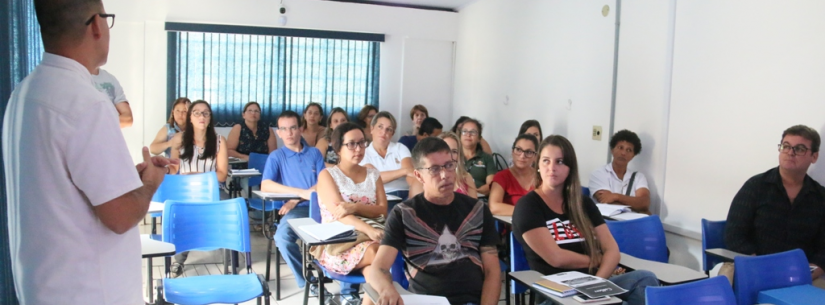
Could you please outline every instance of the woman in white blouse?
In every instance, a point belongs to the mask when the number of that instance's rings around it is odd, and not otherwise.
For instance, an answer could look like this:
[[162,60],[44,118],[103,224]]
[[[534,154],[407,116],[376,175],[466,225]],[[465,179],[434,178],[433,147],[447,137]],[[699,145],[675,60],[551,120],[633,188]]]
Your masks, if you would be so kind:
[[384,182],[384,187],[387,194],[398,196],[403,199],[407,198],[409,191],[409,184],[407,179],[413,179],[411,176],[414,169],[412,163],[410,151],[406,146],[397,142],[392,142],[392,138],[397,127],[396,121],[391,113],[383,111],[375,115],[371,122],[370,131],[372,135],[372,142],[366,149],[364,158],[361,162],[362,166],[372,167],[378,169]]

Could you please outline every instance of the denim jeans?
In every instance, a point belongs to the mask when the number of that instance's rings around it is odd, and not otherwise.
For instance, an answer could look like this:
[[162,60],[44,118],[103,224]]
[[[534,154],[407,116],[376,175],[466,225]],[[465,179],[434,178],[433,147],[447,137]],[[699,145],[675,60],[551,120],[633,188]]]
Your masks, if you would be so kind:
[[[627,293],[615,296],[623,300],[622,305],[645,305],[645,288],[649,286],[659,286],[659,282],[655,275],[652,272],[644,270],[637,270],[620,275],[611,276],[609,280],[618,286],[628,291]],[[555,303],[539,293],[537,299],[539,304],[544,305],[551,305]]]
[[309,217],[309,208],[305,202],[303,206],[297,206],[281,217],[274,236],[274,241],[282,256],[293,273],[299,288],[303,288],[306,283],[303,272],[301,248],[297,245],[298,236],[288,223],[288,219]]

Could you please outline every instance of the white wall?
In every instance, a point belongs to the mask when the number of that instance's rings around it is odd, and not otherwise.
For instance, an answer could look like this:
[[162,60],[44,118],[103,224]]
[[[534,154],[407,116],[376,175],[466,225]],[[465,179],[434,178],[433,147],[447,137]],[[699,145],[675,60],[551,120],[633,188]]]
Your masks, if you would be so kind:
[[[104,67],[118,77],[122,75],[142,75],[142,77],[129,77],[130,81],[124,87],[132,105],[142,109],[142,122],[136,122],[134,129],[143,129],[138,132],[124,131],[134,158],[139,157],[140,147],[149,144],[168,116],[166,108],[166,36],[164,21],[279,27],[278,21],[280,1],[256,0],[144,0],[140,1],[122,0],[104,0],[107,11],[117,14],[117,22],[112,32],[114,44],[117,35],[128,36],[129,47],[113,47],[109,57],[109,63]],[[401,109],[402,64],[405,54],[415,55],[416,59],[408,60],[408,64],[424,67],[433,65],[426,54],[417,54],[415,50],[404,50],[404,39],[422,39],[452,42],[457,38],[458,13],[314,0],[286,0],[288,21],[287,27],[324,30],[378,33],[386,34],[386,41],[381,48],[381,63],[379,108],[399,114],[408,113],[410,109]],[[138,28],[143,28],[142,35],[133,35]],[[434,115],[449,116],[448,112]],[[401,126],[402,131],[410,126]]]
[[453,111],[453,121],[462,114],[479,119],[485,125],[483,135],[495,151],[510,156],[509,150],[522,122],[529,119],[540,120],[545,135],[560,134],[569,138],[576,148],[582,181],[586,186],[589,173],[607,161],[607,137],[598,142],[591,139],[591,125],[600,125],[607,132],[610,121],[610,111],[614,46],[615,16],[613,10],[606,18],[601,14],[602,6],[608,4],[613,9],[614,1],[480,0],[460,10],[459,38],[457,46],[455,92]]

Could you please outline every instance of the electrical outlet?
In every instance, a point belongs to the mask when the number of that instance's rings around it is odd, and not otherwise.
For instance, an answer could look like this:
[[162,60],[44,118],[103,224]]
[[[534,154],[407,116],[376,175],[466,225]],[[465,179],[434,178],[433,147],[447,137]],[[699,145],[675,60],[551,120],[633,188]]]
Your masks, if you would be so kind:
[[594,125],[592,131],[592,139],[597,141],[601,141],[602,133],[602,128],[603,127]]

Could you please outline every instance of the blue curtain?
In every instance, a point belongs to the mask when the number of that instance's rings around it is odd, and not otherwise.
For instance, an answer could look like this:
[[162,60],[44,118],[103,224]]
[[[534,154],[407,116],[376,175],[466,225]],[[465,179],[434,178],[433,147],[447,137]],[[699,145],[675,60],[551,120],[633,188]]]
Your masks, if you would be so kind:
[[320,103],[327,114],[333,107],[341,107],[351,115],[355,114],[365,105],[378,105],[379,42],[372,41],[218,33],[190,32],[169,32],[169,64],[174,66],[173,72],[170,66],[169,88],[175,97],[185,96],[193,100],[202,99],[210,102],[216,126],[227,127],[242,122],[241,111],[246,102],[256,101],[262,105],[262,119],[274,126],[276,117],[284,110],[292,110],[301,113],[307,104],[314,102]]
[[[4,114],[10,95],[16,84],[32,71],[41,60],[43,51],[42,43],[32,1],[23,1],[14,0],[0,2],[0,47],[0,59],[6,60],[0,64],[0,115]],[[2,159],[0,160],[0,212],[0,304],[18,304],[12,278],[9,250],[5,180]],[[0,126],[2,126],[2,116],[0,116]]]

